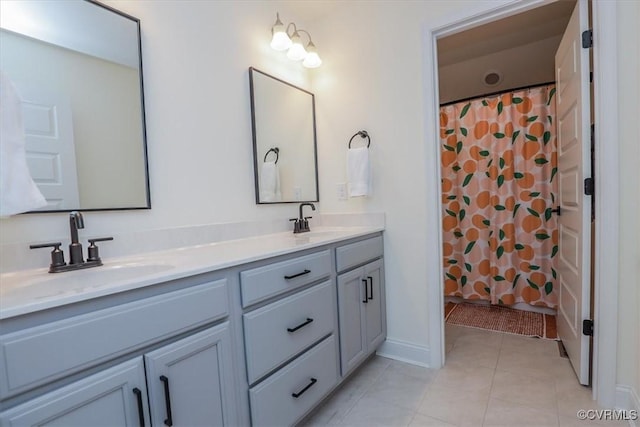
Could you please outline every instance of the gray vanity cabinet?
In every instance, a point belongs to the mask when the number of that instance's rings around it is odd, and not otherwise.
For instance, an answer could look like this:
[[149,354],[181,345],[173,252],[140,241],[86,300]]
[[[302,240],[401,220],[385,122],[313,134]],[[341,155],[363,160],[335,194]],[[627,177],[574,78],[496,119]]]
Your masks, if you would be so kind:
[[230,426],[237,425],[233,399],[235,395],[235,389],[231,356],[229,322],[224,323],[144,355],[149,390],[152,424],[156,426],[168,425],[191,426]]
[[149,417],[143,360],[138,357],[80,380],[6,411],[0,413],[0,426],[86,426],[90,425],[117,426],[134,426],[149,425]]
[[[338,276],[338,303],[341,358],[341,372],[344,377],[355,368],[383,342],[386,336],[386,320],[384,274],[382,256],[382,239],[378,237],[337,248],[337,265],[347,271]],[[371,258],[379,258],[364,265],[361,264]],[[354,265],[362,265],[354,269]]]
[[[7,378],[0,385],[0,392],[7,396],[17,395],[22,390],[37,390],[42,384],[51,390],[59,378],[73,374],[80,376],[85,369],[92,369],[95,373],[51,391],[43,390],[44,394],[0,412],[0,426],[51,425],[76,426],[150,426],[181,425],[238,426],[237,393],[229,315],[228,284],[226,279],[207,282],[66,318],[0,335],[0,379]],[[111,364],[131,358],[115,367]]]
[[[323,250],[306,255],[293,257],[241,272],[241,287],[244,304],[248,306],[243,318],[247,373],[252,424],[256,426],[286,426],[294,424],[314,407],[338,383],[338,349],[335,335],[337,323],[335,283],[332,279],[331,251]],[[250,306],[269,297],[278,298],[262,306]]]

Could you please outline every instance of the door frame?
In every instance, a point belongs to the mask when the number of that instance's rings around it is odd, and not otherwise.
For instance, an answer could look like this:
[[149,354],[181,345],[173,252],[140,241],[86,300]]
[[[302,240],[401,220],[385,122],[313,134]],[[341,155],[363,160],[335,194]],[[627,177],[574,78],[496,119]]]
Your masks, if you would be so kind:
[[[596,172],[594,202],[596,206],[595,240],[594,275],[594,325],[592,374],[593,398],[602,406],[611,408],[615,406],[617,347],[618,266],[618,243],[619,184],[618,169],[619,159],[617,117],[617,48],[616,37],[617,19],[615,3],[592,1],[591,6],[594,36],[593,57],[593,98],[596,141],[606,141],[608,150],[603,150],[600,143],[595,146]],[[444,364],[444,302],[443,285],[441,209],[439,127],[439,107],[437,39],[548,4],[545,0],[520,0],[507,3],[479,13],[467,10],[463,10],[423,29],[423,67],[425,114],[432,120],[425,120],[425,134],[427,178],[427,227],[430,237],[427,244],[427,287],[429,332],[430,366],[437,369]]]

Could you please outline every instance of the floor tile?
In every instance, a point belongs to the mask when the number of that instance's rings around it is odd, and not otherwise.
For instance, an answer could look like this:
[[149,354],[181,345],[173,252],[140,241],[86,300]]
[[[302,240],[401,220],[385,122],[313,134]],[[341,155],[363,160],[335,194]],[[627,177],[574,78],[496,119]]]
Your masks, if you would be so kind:
[[413,418],[408,427],[454,427],[457,425],[447,423],[441,420],[417,413]]
[[629,427],[629,422],[624,420],[612,420],[608,421],[604,420],[591,420],[589,419],[581,420],[577,417],[577,413],[572,416],[559,415],[559,427],[583,427],[587,426],[596,427]]
[[460,333],[455,342],[455,344],[462,343],[476,343],[482,345],[494,347],[500,347],[505,334],[498,332],[474,328],[462,327]]
[[482,425],[486,427],[493,426],[509,426],[507,427],[520,426],[551,427],[558,426],[558,416],[555,409],[541,408],[538,410],[504,401],[494,398],[490,398],[483,424]]
[[507,334],[505,334],[503,338],[501,348],[506,350],[509,349],[536,355],[550,357],[559,357],[558,341],[543,339]]
[[429,383],[422,378],[418,378],[387,370],[378,379],[365,394],[364,397],[372,398],[404,408],[408,410],[415,411],[420,403]]
[[478,426],[482,423],[489,398],[490,385],[483,390],[468,392],[453,388],[448,388],[435,385],[431,385],[427,390],[421,403],[417,410],[418,413],[434,418],[439,419],[458,426]]
[[534,408],[546,408],[550,410],[556,411],[556,390],[554,382],[546,378],[542,378],[521,373],[497,371],[494,376],[490,396],[497,399]]
[[483,367],[478,367],[464,363],[453,362],[449,361],[438,372],[432,382],[433,386],[471,392],[486,391],[490,388],[495,370]]
[[477,366],[486,368],[495,369],[496,367],[500,351],[500,347],[496,346],[486,345],[468,341],[458,340],[446,359],[447,363],[453,362],[463,364],[468,364],[471,366]]
[[570,381],[568,382],[556,383],[556,394],[560,397],[557,402],[558,410],[558,414],[570,417],[575,417],[578,410],[599,409],[597,402],[593,400],[592,393],[592,389],[578,384],[577,377],[572,388]]
[[558,372],[565,369],[567,363],[567,359],[559,357],[552,357],[544,356],[534,353],[506,348],[501,348],[500,354],[498,360],[496,371],[505,371],[517,373],[524,373],[529,375],[547,379],[554,382],[557,377]]
[[409,410],[371,397],[364,396],[360,399],[343,420],[342,425],[347,426],[408,426],[414,415],[414,411]]
[[421,379],[427,382],[431,381],[435,376],[439,370],[419,366],[399,361],[391,360],[386,369],[385,374],[391,373],[394,374],[399,374],[408,376],[413,377],[417,379]]
[[580,409],[597,409],[597,405],[591,398],[592,389],[579,385],[568,359],[559,357],[556,343],[551,341],[447,325],[445,341],[449,350],[444,367],[437,371],[377,356],[368,360],[345,381],[316,412],[301,424],[307,426],[333,425],[338,426],[358,425],[377,426],[538,426],[576,426],[589,425],[593,427],[627,425],[625,421],[580,421],[575,414]]

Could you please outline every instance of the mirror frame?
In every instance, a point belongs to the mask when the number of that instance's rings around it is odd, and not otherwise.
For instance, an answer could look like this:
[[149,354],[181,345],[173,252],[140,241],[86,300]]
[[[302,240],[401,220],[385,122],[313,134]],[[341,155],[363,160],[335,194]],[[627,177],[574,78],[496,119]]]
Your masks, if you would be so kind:
[[[249,67],[249,76],[250,92],[252,132],[253,147],[255,192],[256,204],[263,205],[268,205],[290,203],[296,204],[310,202],[319,202],[318,162],[315,102],[315,95],[311,92],[278,78],[257,69],[253,67]],[[258,153],[256,123],[255,92],[253,78],[253,73],[259,73],[265,76],[273,79],[288,86],[301,91],[311,96],[313,127],[313,148],[315,172],[315,191],[316,197],[312,200],[306,200],[267,202],[260,202],[259,173],[260,157]]]
[[100,211],[144,210],[151,210],[151,198],[147,141],[146,118],[144,92],[141,31],[140,19],[107,5],[103,4],[96,0],[84,0],[86,2],[121,16],[134,22],[137,30],[137,46],[139,62],[139,73],[141,112],[141,119],[143,154],[145,178],[146,196],[146,206],[124,207],[84,208],[80,207],[72,209],[46,210],[38,210],[25,212],[22,214],[32,214],[51,213],[70,212],[76,210],[85,212]]

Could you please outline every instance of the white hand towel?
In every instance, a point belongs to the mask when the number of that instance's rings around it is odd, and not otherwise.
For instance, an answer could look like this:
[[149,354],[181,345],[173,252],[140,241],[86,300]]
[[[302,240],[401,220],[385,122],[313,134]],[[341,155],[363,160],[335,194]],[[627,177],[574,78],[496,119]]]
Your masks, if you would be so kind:
[[357,148],[352,148],[347,150],[347,174],[349,186],[349,196],[352,197],[367,196],[371,195],[371,170],[369,158],[369,149],[366,147],[359,147]]
[[276,202],[281,200],[281,196],[279,172],[277,164],[273,161],[266,161],[268,162],[263,162],[260,177],[260,202]]
[[25,147],[25,140],[22,116],[21,103],[17,91],[9,79],[4,73],[0,72],[0,216],[7,216],[29,211],[46,206],[47,202],[32,179],[27,166]]

